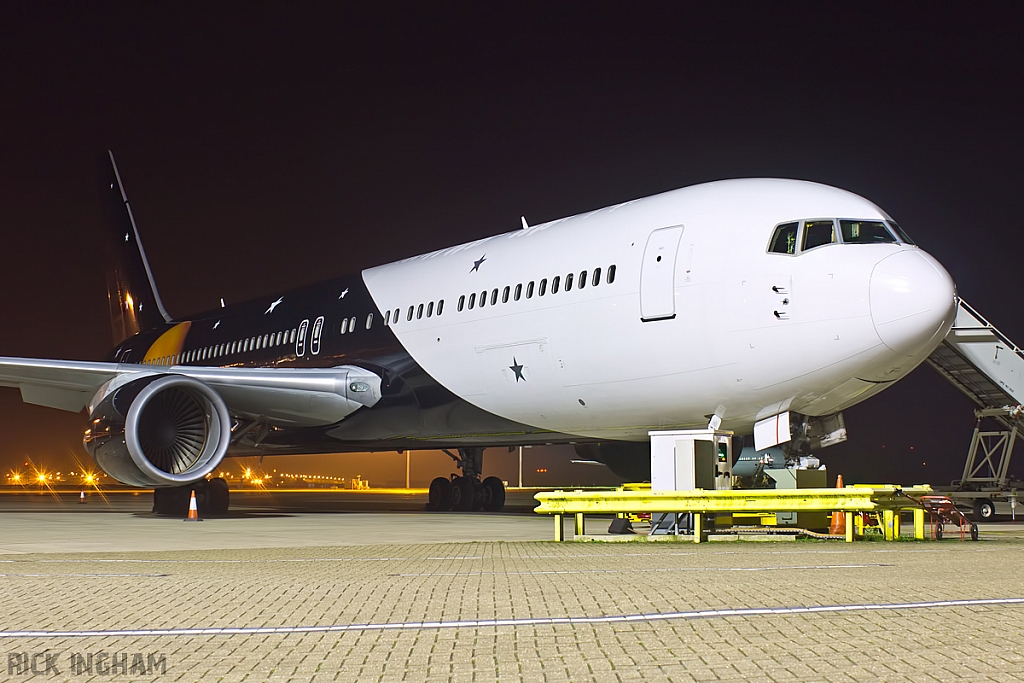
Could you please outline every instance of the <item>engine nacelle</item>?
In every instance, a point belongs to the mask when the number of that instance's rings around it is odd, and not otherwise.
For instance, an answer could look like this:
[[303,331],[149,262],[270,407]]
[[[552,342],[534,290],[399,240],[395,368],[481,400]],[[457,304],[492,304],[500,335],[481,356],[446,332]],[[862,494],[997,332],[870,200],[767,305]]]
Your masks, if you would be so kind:
[[107,474],[125,484],[146,487],[166,487],[182,485],[202,479],[219,465],[227,452],[231,437],[231,423],[225,402],[215,390],[202,382],[186,376],[167,374],[147,376],[128,382],[95,399],[91,415],[91,427],[85,432],[84,447]]

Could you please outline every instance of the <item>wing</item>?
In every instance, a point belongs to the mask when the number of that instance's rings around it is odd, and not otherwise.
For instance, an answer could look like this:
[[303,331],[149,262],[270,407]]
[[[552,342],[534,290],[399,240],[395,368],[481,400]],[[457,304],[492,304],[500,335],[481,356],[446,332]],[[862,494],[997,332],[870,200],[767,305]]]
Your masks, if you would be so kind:
[[371,407],[381,398],[381,377],[358,366],[347,365],[330,368],[297,369],[293,368],[234,368],[179,366],[164,367],[113,363],[0,357],[0,386],[19,387],[24,402],[74,412],[88,408],[94,400],[136,379],[149,376],[171,374],[188,376],[212,387],[220,394],[232,414],[262,420],[272,424],[311,426],[333,424],[361,407]]
[[120,374],[119,365],[115,363],[0,357],[0,386],[19,388],[24,402],[74,412],[82,411],[103,385]]

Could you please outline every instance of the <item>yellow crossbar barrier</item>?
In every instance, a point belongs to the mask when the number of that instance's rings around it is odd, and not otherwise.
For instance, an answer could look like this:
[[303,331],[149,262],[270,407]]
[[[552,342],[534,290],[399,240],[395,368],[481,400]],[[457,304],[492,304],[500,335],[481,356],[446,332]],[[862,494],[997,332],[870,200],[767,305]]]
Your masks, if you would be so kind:
[[[896,540],[899,532],[899,511],[904,509],[922,510],[915,513],[915,537],[923,539],[923,525],[916,519],[924,512],[914,498],[931,493],[930,486],[903,487],[885,486],[811,489],[767,489],[718,491],[704,490],[669,491],[631,490],[601,491],[567,491],[539,492],[534,497],[539,503],[534,512],[555,515],[556,540],[562,540],[562,516],[572,514],[576,519],[575,528],[577,535],[582,533],[584,514],[657,513],[696,513],[695,525],[699,530],[699,515],[717,513],[757,513],[827,511],[847,513],[847,541],[853,541],[853,512],[885,512],[887,540]],[[694,533],[694,542],[700,542],[702,533]]]

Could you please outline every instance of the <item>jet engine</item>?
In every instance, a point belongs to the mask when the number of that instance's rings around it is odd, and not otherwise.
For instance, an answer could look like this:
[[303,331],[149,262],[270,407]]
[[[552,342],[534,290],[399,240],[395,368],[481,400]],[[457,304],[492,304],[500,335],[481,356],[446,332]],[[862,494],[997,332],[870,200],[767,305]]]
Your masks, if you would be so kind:
[[231,423],[225,402],[215,390],[202,382],[187,376],[166,374],[142,377],[113,388],[106,387],[95,397],[90,416],[91,424],[84,437],[84,447],[105,472],[124,484],[145,487],[167,487],[183,485],[203,478],[218,466],[227,452],[231,437]]

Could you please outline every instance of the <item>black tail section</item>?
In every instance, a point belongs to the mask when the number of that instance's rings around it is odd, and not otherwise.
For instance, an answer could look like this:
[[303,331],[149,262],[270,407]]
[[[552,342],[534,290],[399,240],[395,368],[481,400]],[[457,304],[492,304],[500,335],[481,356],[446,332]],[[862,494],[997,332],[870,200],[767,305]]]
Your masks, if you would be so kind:
[[108,158],[101,163],[101,189],[109,214],[110,228],[112,232],[112,256],[108,273],[108,295],[113,335],[115,345],[141,331],[153,328],[171,320],[160,298],[112,153],[108,151]]

